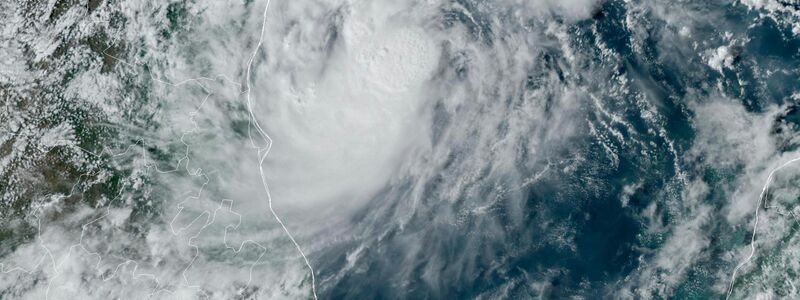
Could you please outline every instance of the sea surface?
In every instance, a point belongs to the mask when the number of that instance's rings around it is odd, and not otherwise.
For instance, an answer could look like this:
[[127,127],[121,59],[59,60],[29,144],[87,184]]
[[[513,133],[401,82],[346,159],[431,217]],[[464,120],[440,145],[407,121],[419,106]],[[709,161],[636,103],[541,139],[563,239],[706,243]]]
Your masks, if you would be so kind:
[[800,299],[800,36],[800,2],[793,0],[644,1],[640,0],[416,0],[412,1],[282,0],[56,0],[0,2],[0,299],[764,299]]

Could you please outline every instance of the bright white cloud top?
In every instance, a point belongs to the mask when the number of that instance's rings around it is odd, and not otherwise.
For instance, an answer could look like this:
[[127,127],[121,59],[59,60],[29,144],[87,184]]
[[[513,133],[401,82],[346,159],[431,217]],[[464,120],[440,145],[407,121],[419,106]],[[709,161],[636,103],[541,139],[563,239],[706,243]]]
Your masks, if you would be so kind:
[[259,1],[56,1],[0,4],[0,105],[0,299],[154,299],[541,298],[595,297],[628,299],[797,297],[800,162],[800,59],[799,6],[787,1],[663,1],[591,0]]

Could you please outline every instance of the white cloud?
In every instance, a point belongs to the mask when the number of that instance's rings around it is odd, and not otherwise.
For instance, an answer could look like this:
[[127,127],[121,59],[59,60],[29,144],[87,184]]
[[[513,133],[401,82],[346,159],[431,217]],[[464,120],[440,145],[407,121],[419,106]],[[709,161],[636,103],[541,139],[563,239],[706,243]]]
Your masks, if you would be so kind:
[[733,67],[734,55],[729,46],[721,46],[711,51],[707,63],[710,67],[716,70],[721,73],[723,68],[731,69]]
[[591,17],[593,13],[599,9],[604,0],[536,0],[532,1],[512,0],[505,0],[504,2],[516,4],[529,9],[535,13],[552,13],[565,19],[571,21],[579,20]]
[[[348,8],[344,21],[335,28],[317,26],[296,32],[304,38],[295,40],[291,47],[279,42],[285,38],[268,39],[265,50],[270,55],[282,60],[270,60],[256,70],[258,78],[253,95],[257,102],[257,114],[275,142],[265,164],[265,171],[275,199],[281,199],[279,207],[284,213],[297,214],[313,209],[317,219],[329,214],[342,215],[365,201],[393,175],[396,167],[416,145],[427,140],[427,120],[420,116],[426,105],[425,82],[433,76],[441,50],[440,46],[421,24],[392,10],[386,10],[373,3],[362,3]],[[309,38],[326,34],[317,30],[336,30],[339,38],[330,49],[323,49],[328,41]],[[320,49],[310,53],[296,53],[299,49]],[[287,69],[284,60],[297,61]],[[302,62],[298,56],[316,57]],[[313,19],[303,19],[298,22],[321,22]],[[276,30],[282,25],[274,24]]]
[[773,155],[775,148],[774,140],[769,133],[775,116],[779,110],[774,108],[762,114],[749,113],[737,100],[713,96],[707,102],[695,104],[693,123],[697,131],[697,135],[690,153],[698,158],[702,158],[705,163],[712,166],[726,168],[762,161]]

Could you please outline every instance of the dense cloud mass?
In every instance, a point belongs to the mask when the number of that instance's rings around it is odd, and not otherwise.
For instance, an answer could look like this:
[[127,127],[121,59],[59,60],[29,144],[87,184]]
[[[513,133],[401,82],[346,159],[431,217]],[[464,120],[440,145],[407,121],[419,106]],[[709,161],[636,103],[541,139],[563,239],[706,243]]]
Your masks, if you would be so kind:
[[0,214],[0,299],[62,299],[155,298],[159,299],[432,298],[610,298],[621,299],[798,297],[800,207],[800,7],[793,1],[495,0],[491,1],[213,0],[164,1],[57,0],[0,2]]

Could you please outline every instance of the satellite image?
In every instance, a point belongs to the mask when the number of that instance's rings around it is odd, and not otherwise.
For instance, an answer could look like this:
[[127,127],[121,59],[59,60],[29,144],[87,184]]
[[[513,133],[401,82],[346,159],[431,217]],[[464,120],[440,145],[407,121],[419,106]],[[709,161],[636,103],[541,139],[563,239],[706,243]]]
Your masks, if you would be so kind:
[[0,0],[0,299],[800,299],[800,0]]

